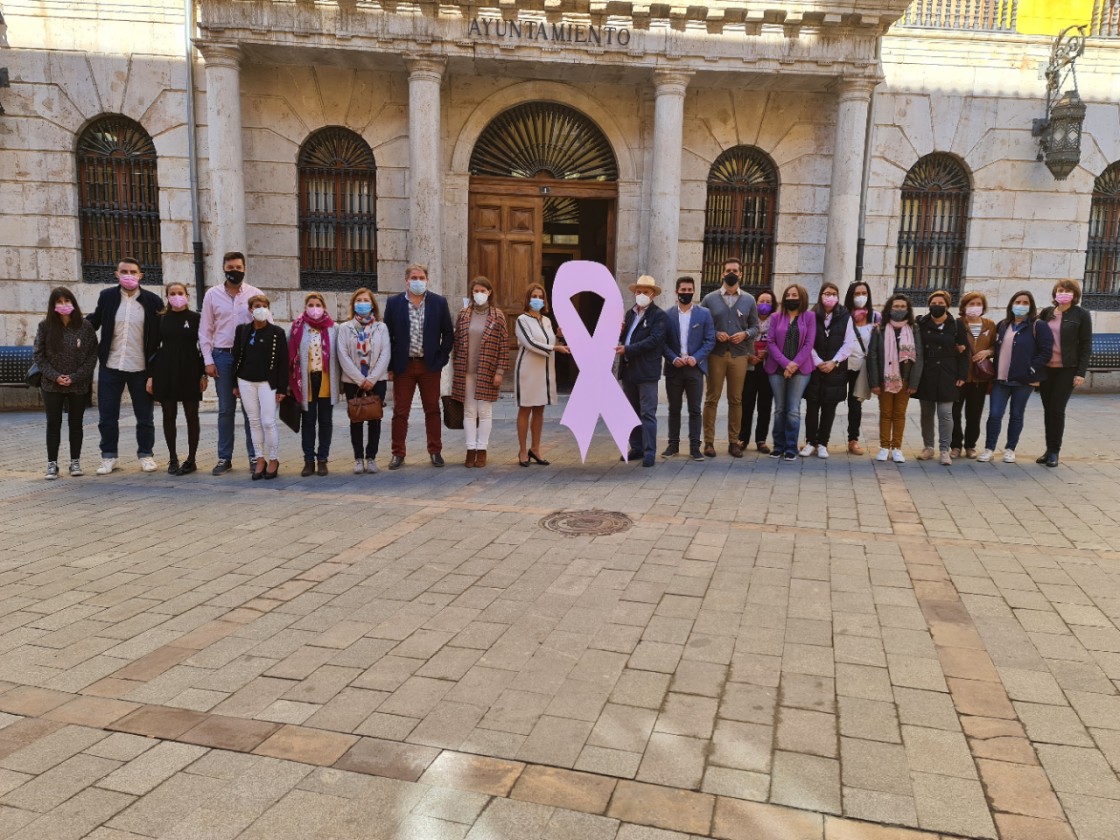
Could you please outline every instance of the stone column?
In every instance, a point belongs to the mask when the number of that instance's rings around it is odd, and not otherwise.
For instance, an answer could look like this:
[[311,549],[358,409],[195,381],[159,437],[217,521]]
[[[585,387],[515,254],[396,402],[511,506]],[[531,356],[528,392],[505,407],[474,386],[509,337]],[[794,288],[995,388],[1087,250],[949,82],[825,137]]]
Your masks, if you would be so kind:
[[653,76],[655,95],[653,145],[650,179],[650,200],[648,262],[646,269],[666,293],[672,289],[677,271],[680,209],[681,171],[685,93],[692,73],[672,70],[655,70]]
[[863,78],[841,78],[838,87],[838,105],[832,164],[831,185],[823,281],[835,283],[842,294],[855,277],[861,189],[866,138],[866,126],[871,94],[879,80]]
[[210,180],[210,247],[216,259],[220,261],[222,254],[230,250],[247,251],[243,148],[240,91],[241,50],[236,45],[218,44],[198,44],[205,63],[207,106],[208,165]]
[[[408,240],[408,261],[427,264],[433,290],[443,293],[448,287],[442,274],[442,183],[441,174],[441,86],[446,60],[440,57],[419,57],[406,60],[409,77],[409,110],[410,230]],[[385,289],[395,291],[394,283],[390,283]]]

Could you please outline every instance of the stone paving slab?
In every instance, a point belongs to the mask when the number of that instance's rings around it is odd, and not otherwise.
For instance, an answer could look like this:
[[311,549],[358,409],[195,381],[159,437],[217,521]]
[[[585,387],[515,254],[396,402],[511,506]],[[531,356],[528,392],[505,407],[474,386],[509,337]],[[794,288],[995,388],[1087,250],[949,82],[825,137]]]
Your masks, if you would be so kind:
[[[1120,539],[1114,527],[1120,493],[1108,425],[1116,397],[1077,397],[1071,402],[1070,449],[1058,471],[1032,464],[880,464],[839,454],[788,465],[768,459],[663,460],[651,471],[612,461],[602,434],[581,466],[567,432],[550,421],[545,446],[554,466],[522,470],[496,453],[515,451],[508,405],[501,405],[488,469],[434,468],[414,458],[397,474],[348,476],[343,459],[331,476],[251,484],[244,473],[179,479],[125,469],[111,476],[42,482],[23,454],[41,449],[39,417],[0,416],[0,508],[0,789],[0,836],[356,837],[384,812],[376,830],[386,837],[811,837],[820,840],[928,840],[935,837],[1115,839],[1120,808]],[[566,537],[539,528],[551,511],[591,508],[624,511],[635,525],[616,536]],[[1041,418],[1030,416],[1021,455],[1037,442]],[[195,766],[248,786],[236,796]],[[296,463],[295,439],[284,433],[284,465]],[[203,449],[213,445],[213,417],[204,415]]]

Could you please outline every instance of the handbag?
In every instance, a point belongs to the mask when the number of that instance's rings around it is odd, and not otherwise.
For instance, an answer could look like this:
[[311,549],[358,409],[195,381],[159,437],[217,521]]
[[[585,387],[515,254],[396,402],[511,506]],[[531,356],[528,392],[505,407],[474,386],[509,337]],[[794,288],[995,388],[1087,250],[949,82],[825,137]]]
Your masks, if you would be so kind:
[[[994,380],[996,376],[996,368],[990,357],[972,362],[973,368],[973,379],[977,382],[989,382]],[[970,355],[975,355],[974,347],[972,335],[966,328],[965,334],[969,345]]]
[[279,404],[278,413],[280,420],[294,432],[299,432],[302,415],[301,403],[291,396],[286,396]]
[[29,367],[25,376],[25,381],[28,386],[32,388],[40,388],[42,379],[41,372],[37,363],[33,361]]
[[356,396],[347,400],[347,411],[350,422],[353,424],[382,419],[383,415],[383,404],[381,399],[377,394],[359,392]]
[[444,425],[449,429],[460,430],[464,428],[464,406],[463,402],[449,395],[442,396]]

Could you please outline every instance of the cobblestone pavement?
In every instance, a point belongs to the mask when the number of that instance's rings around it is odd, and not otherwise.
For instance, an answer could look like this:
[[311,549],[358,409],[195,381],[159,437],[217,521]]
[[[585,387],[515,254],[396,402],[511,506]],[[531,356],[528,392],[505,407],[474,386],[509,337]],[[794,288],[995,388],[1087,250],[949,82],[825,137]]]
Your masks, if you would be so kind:
[[[501,402],[488,468],[464,470],[458,433],[449,433],[443,471],[416,454],[396,473],[350,476],[345,425],[337,431],[331,477],[298,478],[299,442],[286,430],[280,480],[250,483],[241,456],[232,474],[212,479],[214,415],[204,415],[202,475],[141,474],[134,459],[111,477],[94,477],[96,429],[88,426],[84,478],[42,481],[42,419],[29,413],[0,416],[0,837],[21,840],[174,838],[568,840],[930,840],[959,837],[1022,840],[1116,840],[1120,835],[1120,478],[1112,433],[1120,398],[1075,397],[1060,469],[1039,468],[1040,408],[1032,404],[1019,464],[917,462],[915,415],[908,433],[910,463],[898,466],[840,454],[788,464],[765,458],[660,461],[653,470],[617,462],[602,432],[584,466],[554,407],[545,432],[550,467],[518,468],[509,402]],[[552,511],[588,509],[624,512],[634,525],[613,536],[565,536],[539,526]]]

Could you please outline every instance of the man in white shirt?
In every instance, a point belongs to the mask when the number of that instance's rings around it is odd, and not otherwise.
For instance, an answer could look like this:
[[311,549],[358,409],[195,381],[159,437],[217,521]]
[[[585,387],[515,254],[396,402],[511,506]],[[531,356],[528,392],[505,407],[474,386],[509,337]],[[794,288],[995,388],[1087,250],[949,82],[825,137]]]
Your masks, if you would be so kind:
[[96,330],[100,330],[99,345],[98,403],[102,461],[95,474],[106,475],[118,468],[119,418],[123,393],[127,386],[137,424],[136,431],[139,457],[142,471],[151,472],[157,469],[153,451],[155,432],[153,418],[153,402],[146,389],[148,377],[147,364],[158,346],[158,314],[163,305],[162,297],[139,287],[143,274],[136,259],[126,257],[119,260],[115,273],[117,284],[101,291],[94,313],[87,319]]
[[672,457],[679,454],[682,404],[687,394],[689,422],[688,430],[690,459],[698,461],[705,460],[701,450],[702,405],[708,357],[716,342],[714,322],[708,310],[694,303],[695,281],[691,276],[681,276],[676,283],[677,306],[669,311],[664,352],[665,364],[664,372],[669,409],[668,420],[668,445],[662,457]]

